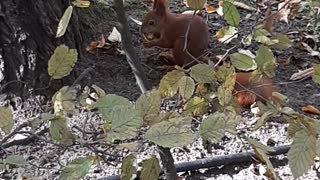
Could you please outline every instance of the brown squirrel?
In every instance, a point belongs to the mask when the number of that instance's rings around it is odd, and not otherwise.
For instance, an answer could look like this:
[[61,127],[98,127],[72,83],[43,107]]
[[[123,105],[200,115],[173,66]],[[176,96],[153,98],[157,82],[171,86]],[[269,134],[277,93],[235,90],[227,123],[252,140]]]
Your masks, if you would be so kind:
[[[172,49],[173,55],[173,59],[170,59],[172,64],[182,66],[191,66],[197,63],[190,55],[183,51],[185,42],[185,35],[191,19],[193,15],[189,14],[174,14],[168,11],[167,0],[154,0],[153,10],[147,14],[142,23],[141,32],[144,38],[144,46],[148,48],[155,46]],[[255,84],[248,82],[252,73],[236,73],[236,80],[237,82],[234,89],[234,94],[239,105],[243,107],[248,107],[257,100],[264,102],[266,100],[272,99],[270,100],[276,101],[272,96],[272,92],[276,91],[275,87],[272,84],[272,80],[264,77],[260,82]],[[188,35],[187,48],[191,55],[196,58],[202,55],[208,46],[209,34],[209,28],[201,16],[195,16],[192,20]]]
[[234,95],[238,104],[243,107],[250,107],[254,102],[258,101],[265,102],[266,100],[270,100],[275,103],[279,103],[279,99],[276,99],[278,98],[272,96],[272,92],[276,92],[276,88],[273,84],[272,80],[270,78],[266,77],[261,78],[259,82],[253,83],[249,81],[251,76],[251,73],[245,72],[239,72],[241,73],[236,73],[236,83],[234,87]]
[[[168,48],[172,49],[173,56],[170,60],[172,64],[181,66],[181,67],[186,65],[190,66],[196,64],[195,58],[201,56],[208,47],[209,35],[209,29],[207,25],[204,21],[202,17],[195,15],[197,16],[191,17],[194,15],[188,14],[174,14],[168,11],[167,0],[154,0],[153,10],[146,15],[142,23],[141,32],[144,38],[144,47],[149,48],[155,46],[163,48]],[[192,20],[188,34],[187,43],[187,49],[191,56],[186,52],[184,51],[185,41],[185,37],[191,18]]]

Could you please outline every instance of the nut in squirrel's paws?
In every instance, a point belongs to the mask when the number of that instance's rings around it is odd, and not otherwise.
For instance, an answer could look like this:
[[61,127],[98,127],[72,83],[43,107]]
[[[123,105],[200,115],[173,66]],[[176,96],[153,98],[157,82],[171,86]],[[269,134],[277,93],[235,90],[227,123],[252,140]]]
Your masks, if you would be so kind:
[[143,36],[144,40],[148,42],[149,41],[151,41],[155,39],[155,37],[154,33],[144,33]]

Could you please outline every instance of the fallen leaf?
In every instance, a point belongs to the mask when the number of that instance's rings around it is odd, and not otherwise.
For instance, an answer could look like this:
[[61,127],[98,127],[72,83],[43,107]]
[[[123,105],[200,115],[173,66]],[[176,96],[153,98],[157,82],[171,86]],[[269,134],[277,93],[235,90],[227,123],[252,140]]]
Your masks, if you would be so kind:
[[95,51],[93,50],[97,49],[98,42],[94,41],[92,41],[92,43],[91,41],[87,47],[86,46],[86,51],[91,52],[89,53],[95,54]]
[[137,24],[141,26],[142,24],[142,22],[136,19],[131,16],[129,16],[130,19]]
[[219,41],[227,44],[233,39],[238,37],[238,36],[237,32],[238,34],[237,28],[232,26],[227,26],[229,27],[224,27],[219,30],[216,34],[215,36]]
[[111,33],[108,37],[107,39],[111,42],[121,42],[121,35],[117,29],[115,28],[117,27],[113,27],[113,29]]
[[297,12],[298,12],[299,6],[301,0],[286,0],[283,2],[278,4],[278,11],[277,15],[278,21],[283,21],[287,23],[288,23],[288,20],[294,18]]
[[86,47],[86,51],[92,54],[94,54],[97,52],[94,50],[101,48],[103,48],[104,47],[106,42],[103,33],[102,35],[101,33],[100,38],[98,41],[94,41],[90,42],[88,46]]
[[97,49],[98,48],[102,48],[105,44],[105,39],[103,34],[101,34],[100,37],[100,41],[98,41]]
[[72,4],[77,7],[84,8],[86,8],[90,6],[90,1],[76,0],[77,1],[73,1]]
[[206,12],[209,14],[213,13],[217,11],[216,8],[213,7],[207,4],[205,7]]
[[298,80],[307,78],[312,76],[313,72],[313,67],[307,69],[306,70],[300,71],[296,73],[293,74],[290,78],[290,80]]
[[320,110],[311,105],[307,105],[307,106],[302,107],[302,111],[308,113],[316,114],[320,115]]
[[255,57],[255,55],[249,50],[239,49],[238,52],[242,54],[244,54],[252,58],[253,60]]
[[250,11],[255,11],[256,9],[250,6],[249,6],[246,4],[242,2],[236,1],[233,2],[233,3],[236,7],[244,9]]
[[313,50],[309,45],[303,42],[301,44],[305,50],[307,50],[310,54],[311,56],[318,57],[320,60],[320,52],[318,51]]
[[311,35],[307,34],[304,36],[302,41],[308,45],[313,49],[316,49],[317,47],[318,42],[319,44],[319,37],[318,33],[317,35]]

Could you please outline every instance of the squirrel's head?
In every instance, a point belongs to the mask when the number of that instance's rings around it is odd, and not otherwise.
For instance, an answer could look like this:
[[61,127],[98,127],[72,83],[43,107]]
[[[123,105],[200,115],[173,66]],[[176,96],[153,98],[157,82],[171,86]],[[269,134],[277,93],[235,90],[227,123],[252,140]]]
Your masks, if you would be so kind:
[[147,36],[149,34],[153,34],[153,37],[158,38],[160,37],[156,37],[160,35],[161,28],[163,28],[163,24],[161,24],[165,21],[167,14],[167,4],[166,0],[154,0],[153,10],[148,13],[145,17],[142,24],[141,29],[141,33],[145,36]]

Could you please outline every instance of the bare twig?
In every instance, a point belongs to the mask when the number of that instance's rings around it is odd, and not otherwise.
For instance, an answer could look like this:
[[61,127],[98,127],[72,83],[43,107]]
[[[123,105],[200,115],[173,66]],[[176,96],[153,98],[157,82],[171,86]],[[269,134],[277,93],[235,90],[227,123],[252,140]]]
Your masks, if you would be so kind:
[[92,65],[92,66],[85,69],[78,77],[73,83],[71,86],[72,87],[73,87],[81,81],[85,76],[86,75],[95,68],[95,64]]
[[61,144],[58,144],[43,138],[39,136],[39,135],[29,131],[20,131],[17,133],[22,134],[29,134],[29,135],[34,137],[40,140],[41,141],[45,142],[49,144],[50,144],[64,148],[66,148],[66,146]]
[[[0,146],[4,149],[12,146],[19,145],[25,145],[30,144],[30,143],[35,141],[37,138],[34,136],[29,136],[29,137],[24,139],[16,140],[6,143],[5,143]],[[48,128],[46,128],[42,130],[35,134],[38,136],[40,136],[48,132]]]
[[183,51],[186,51],[187,49],[187,41],[190,29],[191,25],[192,22],[196,14],[196,10],[195,9],[192,17],[191,20],[190,20],[185,34],[185,38]]
[[222,61],[223,61],[230,52],[232,50],[237,46],[232,46],[234,47],[229,48],[226,52],[218,61],[214,66],[215,67],[217,67],[221,62]]
[[127,20],[124,9],[123,2],[122,0],[114,0],[114,8],[116,12],[119,23],[119,29],[121,36],[123,48],[126,54],[126,57],[136,79],[138,85],[143,94],[144,93],[149,89],[150,89],[150,85],[148,84],[147,79],[142,69],[142,67],[139,61],[138,62],[138,57],[133,47],[132,43],[132,39]]
[[19,133],[20,130],[31,125],[31,122],[29,121],[27,121],[23,123],[14,129],[11,133],[6,136],[0,141],[0,145],[6,143],[7,141],[8,140],[15,135]]

